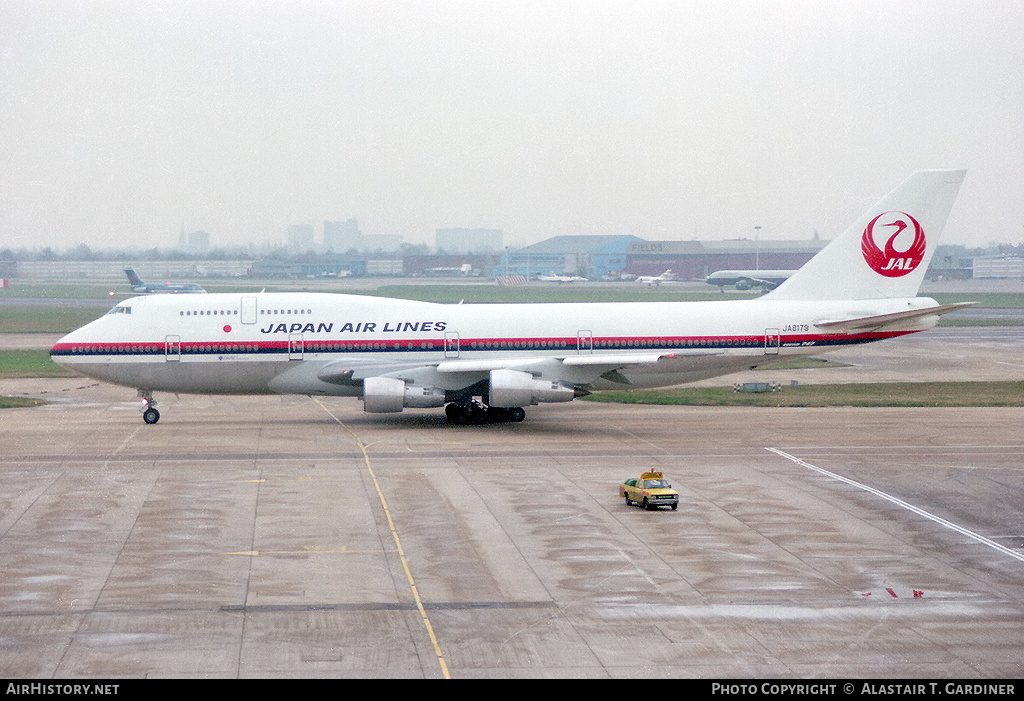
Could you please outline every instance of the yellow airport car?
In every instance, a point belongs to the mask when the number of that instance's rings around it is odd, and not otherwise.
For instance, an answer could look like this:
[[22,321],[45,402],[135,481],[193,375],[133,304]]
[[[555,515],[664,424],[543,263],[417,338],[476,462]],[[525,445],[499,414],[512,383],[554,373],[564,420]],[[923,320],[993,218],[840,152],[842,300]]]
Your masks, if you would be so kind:
[[633,478],[625,480],[619,487],[620,496],[624,497],[626,505],[638,504],[648,510],[654,510],[661,506],[669,506],[673,510],[677,509],[679,501],[679,495],[664,478],[662,472],[644,472],[639,479]]

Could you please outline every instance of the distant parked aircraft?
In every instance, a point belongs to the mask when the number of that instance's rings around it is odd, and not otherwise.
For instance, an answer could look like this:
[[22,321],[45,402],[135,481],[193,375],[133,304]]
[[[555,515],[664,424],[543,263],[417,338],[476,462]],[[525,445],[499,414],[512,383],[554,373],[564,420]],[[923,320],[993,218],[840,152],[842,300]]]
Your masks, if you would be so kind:
[[739,290],[748,290],[754,287],[761,287],[767,290],[773,289],[797,272],[795,270],[722,270],[711,274],[705,278],[705,282],[724,288],[724,286],[733,285]]
[[537,279],[541,281],[555,282],[562,283],[569,282],[586,281],[585,277],[576,276],[554,275],[544,275],[538,274]]
[[638,276],[636,279],[639,283],[652,286],[661,284],[663,282],[674,282],[674,275],[671,270],[666,270],[661,275],[655,276]]
[[206,292],[202,287],[195,283],[146,283],[137,275],[133,269],[129,268],[125,271],[133,291],[138,294],[157,293],[204,293]]

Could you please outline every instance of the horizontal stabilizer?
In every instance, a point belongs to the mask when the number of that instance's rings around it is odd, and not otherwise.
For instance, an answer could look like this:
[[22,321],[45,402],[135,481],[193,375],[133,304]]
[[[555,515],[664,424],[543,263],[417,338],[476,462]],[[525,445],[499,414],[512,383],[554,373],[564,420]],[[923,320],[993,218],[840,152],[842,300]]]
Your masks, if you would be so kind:
[[844,331],[850,333],[876,329],[889,325],[928,316],[938,316],[974,305],[976,302],[963,302],[892,313],[849,319],[816,322],[815,326],[826,329]]

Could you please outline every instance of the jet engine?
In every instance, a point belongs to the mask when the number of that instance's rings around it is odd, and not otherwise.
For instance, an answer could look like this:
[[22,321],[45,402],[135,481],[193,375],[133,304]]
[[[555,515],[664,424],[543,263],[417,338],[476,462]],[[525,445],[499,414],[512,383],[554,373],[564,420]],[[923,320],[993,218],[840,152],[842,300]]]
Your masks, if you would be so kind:
[[363,380],[363,391],[364,411],[368,413],[388,413],[401,412],[405,407],[418,408],[430,408],[443,406],[445,402],[445,390],[435,387],[407,386],[403,380],[383,377],[371,377]]
[[535,379],[530,373],[507,369],[496,369],[489,372],[489,393],[487,404],[493,407],[521,407],[544,402],[565,402],[573,400],[576,396],[575,388],[559,381]]

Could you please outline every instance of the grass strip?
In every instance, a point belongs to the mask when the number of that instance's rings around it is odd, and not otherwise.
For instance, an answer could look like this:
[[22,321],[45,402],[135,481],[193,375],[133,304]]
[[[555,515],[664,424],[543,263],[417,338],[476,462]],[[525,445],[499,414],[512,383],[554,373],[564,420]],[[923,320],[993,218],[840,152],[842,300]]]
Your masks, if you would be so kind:
[[739,392],[727,387],[680,387],[665,389],[603,392],[585,397],[589,401],[635,404],[652,404],[698,406],[797,407],[832,407],[845,406],[868,407],[1005,407],[1024,406],[1024,381],[994,382],[920,382],[801,385],[794,387],[783,385],[779,391],[759,392]]
[[65,306],[47,305],[11,305],[0,308],[0,333],[67,333],[88,323],[104,315],[108,309],[92,306],[77,306],[70,304]]
[[47,350],[5,350],[0,352],[0,379],[37,378],[73,377],[80,376],[58,365],[51,360]]
[[32,407],[38,406],[48,403],[43,400],[20,397],[0,396],[0,409]]

